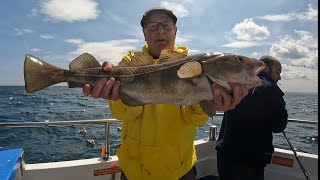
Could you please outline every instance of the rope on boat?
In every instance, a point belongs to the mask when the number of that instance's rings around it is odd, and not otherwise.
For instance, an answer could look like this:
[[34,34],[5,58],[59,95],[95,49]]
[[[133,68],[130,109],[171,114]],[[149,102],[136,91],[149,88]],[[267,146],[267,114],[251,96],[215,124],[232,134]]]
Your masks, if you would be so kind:
[[287,137],[284,131],[282,131],[282,132],[290,147],[293,152],[295,157],[299,164],[299,165],[301,168],[307,180],[310,180],[310,178],[307,172],[304,167],[300,161],[296,152],[294,148]]

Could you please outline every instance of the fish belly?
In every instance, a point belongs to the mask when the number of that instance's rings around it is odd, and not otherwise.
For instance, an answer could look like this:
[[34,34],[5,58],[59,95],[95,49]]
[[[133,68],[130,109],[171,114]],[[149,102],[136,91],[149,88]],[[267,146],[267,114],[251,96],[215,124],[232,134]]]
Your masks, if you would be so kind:
[[202,76],[195,78],[182,79],[177,76],[176,73],[170,73],[158,72],[152,74],[136,76],[135,77],[121,78],[120,94],[120,98],[125,105],[132,106],[139,106],[147,104],[161,104],[186,105],[197,104],[203,100],[212,100],[212,93],[211,86],[209,82],[205,76]]

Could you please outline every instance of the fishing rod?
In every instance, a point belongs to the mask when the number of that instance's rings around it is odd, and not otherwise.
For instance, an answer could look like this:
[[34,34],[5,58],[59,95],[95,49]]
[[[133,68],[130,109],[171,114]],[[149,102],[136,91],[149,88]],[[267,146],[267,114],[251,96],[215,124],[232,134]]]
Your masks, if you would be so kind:
[[295,149],[294,148],[292,144],[291,144],[284,131],[282,131],[282,132],[290,147],[293,152],[295,157],[299,164],[299,165],[301,168],[307,180],[310,180],[310,178],[307,172],[302,164],[299,159]]

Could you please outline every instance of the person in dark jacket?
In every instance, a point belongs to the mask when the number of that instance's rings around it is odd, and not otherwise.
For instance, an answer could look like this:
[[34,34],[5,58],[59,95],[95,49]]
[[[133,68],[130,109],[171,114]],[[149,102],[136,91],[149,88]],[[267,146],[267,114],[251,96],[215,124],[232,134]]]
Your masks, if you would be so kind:
[[272,133],[277,133],[281,132],[286,128],[288,115],[285,106],[286,104],[283,98],[284,94],[278,86],[277,81],[281,79],[280,72],[281,74],[282,67],[279,61],[273,57],[265,55],[260,58],[266,65],[266,69],[258,75],[262,81],[262,85],[254,89],[250,89],[248,94],[235,108],[224,113],[223,119],[218,139],[216,145],[218,164],[218,168],[219,178],[222,180],[264,180],[264,167],[271,162],[272,155],[274,152],[274,148],[272,143],[273,137]]

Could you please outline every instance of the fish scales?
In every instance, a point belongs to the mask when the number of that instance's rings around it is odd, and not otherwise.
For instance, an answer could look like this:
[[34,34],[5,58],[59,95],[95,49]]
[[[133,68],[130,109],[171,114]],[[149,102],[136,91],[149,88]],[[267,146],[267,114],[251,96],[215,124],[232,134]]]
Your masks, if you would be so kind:
[[[163,51],[160,56],[160,63],[154,63],[152,57],[143,53],[139,52],[132,57],[134,62],[122,63],[117,66],[113,67],[111,71],[105,72],[98,61],[91,55],[87,53],[82,54],[70,63],[68,71],[54,66],[31,55],[27,55],[25,59],[24,72],[26,92],[31,93],[61,82],[67,82],[70,87],[82,87],[87,83],[93,86],[102,78],[108,78],[113,77],[121,82],[119,93],[120,100],[125,104],[129,106],[139,106],[147,104],[170,104],[183,106],[184,105],[199,104],[208,115],[212,116],[215,112],[212,100],[213,98],[211,83],[215,82],[229,90],[231,89],[228,83],[236,83],[245,85],[249,88],[258,86],[262,83],[257,74],[262,71],[264,67],[264,63],[244,56],[240,56],[226,53],[205,53],[188,56],[177,54],[177,52]],[[132,66],[138,64],[140,66]]]

